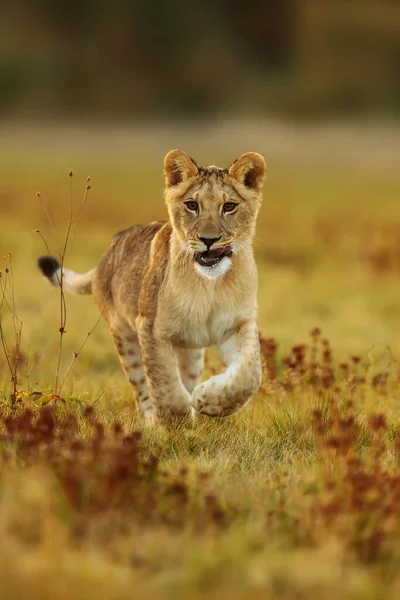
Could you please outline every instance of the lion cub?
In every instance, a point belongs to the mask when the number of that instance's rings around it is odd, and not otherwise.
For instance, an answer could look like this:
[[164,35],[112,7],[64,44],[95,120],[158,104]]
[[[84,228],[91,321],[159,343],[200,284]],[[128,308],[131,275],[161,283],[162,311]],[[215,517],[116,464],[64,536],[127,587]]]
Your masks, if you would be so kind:
[[[122,365],[135,391],[138,405],[147,422],[190,414],[193,408],[200,413],[215,417],[227,416],[239,410],[259,388],[261,383],[261,367],[256,316],[257,271],[252,250],[252,243],[266,169],[265,161],[261,155],[251,152],[243,154],[227,170],[216,167],[200,167],[183,151],[176,149],[168,152],[164,162],[166,188],[165,196],[169,217],[168,221],[135,226],[118,233],[93,270],[82,275],[61,267],[56,259],[48,256],[38,258],[39,268],[52,284],[78,294],[92,294],[108,325]],[[205,348],[215,344],[227,366],[226,371],[200,384],[200,377],[203,369]]]

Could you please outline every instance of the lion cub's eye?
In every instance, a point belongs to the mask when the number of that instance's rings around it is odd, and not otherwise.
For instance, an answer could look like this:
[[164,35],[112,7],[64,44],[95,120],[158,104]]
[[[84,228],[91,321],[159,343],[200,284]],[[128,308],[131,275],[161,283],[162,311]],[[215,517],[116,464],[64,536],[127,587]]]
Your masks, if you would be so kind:
[[188,210],[192,212],[199,212],[199,204],[195,201],[186,201],[185,204]]
[[232,213],[235,209],[237,207],[237,203],[231,202],[227,202],[223,204],[223,212],[226,213]]

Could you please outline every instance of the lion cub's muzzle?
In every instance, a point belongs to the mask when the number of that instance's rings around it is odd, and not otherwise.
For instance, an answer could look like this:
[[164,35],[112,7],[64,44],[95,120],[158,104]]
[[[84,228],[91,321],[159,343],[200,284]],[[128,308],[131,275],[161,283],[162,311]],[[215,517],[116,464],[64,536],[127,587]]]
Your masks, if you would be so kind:
[[194,254],[194,258],[198,264],[204,267],[213,267],[217,265],[224,257],[231,257],[233,252],[232,246],[228,245],[224,246],[202,252],[197,252]]

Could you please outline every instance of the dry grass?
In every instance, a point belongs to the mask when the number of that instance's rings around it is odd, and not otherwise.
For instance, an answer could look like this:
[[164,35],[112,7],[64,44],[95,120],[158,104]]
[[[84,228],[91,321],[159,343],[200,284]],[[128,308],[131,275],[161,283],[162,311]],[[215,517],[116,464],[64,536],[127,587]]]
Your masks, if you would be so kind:
[[[13,357],[18,363],[18,392],[11,403],[9,364],[0,356],[0,536],[0,575],[4,597],[63,598],[131,598],[133,592],[144,598],[180,597],[301,599],[398,598],[400,591],[400,500],[399,367],[400,223],[396,214],[400,183],[392,161],[386,161],[384,147],[379,154],[379,131],[373,131],[375,161],[368,158],[366,132],[354,161],[350,150],[357,151],[357,143],[346,129],[343,162],[337,149],[329,159],[330,136],[316,143],[316,132],[303,132],[307,156],[295,152],[286,137],[248,134],[267,157],[270,170],[256,241],[260,278],[260,324],[265,375],[263,386],[252,405],[236,416],[222,421],[199,418],[191,429],[142,431],[123,375],[103,323],[98,324],[66,380],[61,399],[51,397],[58,359],[59,301],[35,270],[35,258],[44,250],[34,229],[39,227],[54,250],[54,242],[34,193],[39,189],[62,241],[69,212],[68,169],[74,167],[74,199],[78,207],[89,173],[94,187],[66,263],[77,269],[91,268],[114,230],[136,222],[162,217],[160,161],[165,148],[181,145],[200,158],[209,156],[205,137],[193,131],[193,148],[188,147],[187,132],[162,131],[162,151],[148,141],[140,165],[128,155],[136,136],[113,152],[111,132],[103,133],[105,146],[89,158],[61,139],[57,147],[38,133],[33,154],[13,143],[0,172],[1,254],[12,253],[16,312],[23,322],[20,354],[15,357],[13,318],[5,304],[0,319]],[[88,298],[68,298],[60,381],[99,315]],[[215,143],[216,163],[229,161],[226,131]],[[219,367],[218,359],[210,352],[207,376]]]

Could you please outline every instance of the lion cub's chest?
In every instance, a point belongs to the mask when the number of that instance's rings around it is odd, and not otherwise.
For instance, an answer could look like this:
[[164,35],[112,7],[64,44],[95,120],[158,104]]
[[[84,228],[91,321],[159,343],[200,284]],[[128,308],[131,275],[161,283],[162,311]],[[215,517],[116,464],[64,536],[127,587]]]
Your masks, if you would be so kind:
[[235,319],[230,316],[219,315],[218,317],[213,318],[202,324],[192,324],[186,328],[181,328],[175,337],[174,344],[180,347],[191,348],[202,348],[222,343],[226,339],[230,336],[234,329]]
[[174,345],[186,348],[202,348],[219,344],[229,337],[233,333],[240,318],[240,310],[231,302],[220,302],[208,303],[199,299],[193,298],[191,303],[187,303],[176,311],[172,320],[170,320],[170,325],[174,328],[171,332]]

